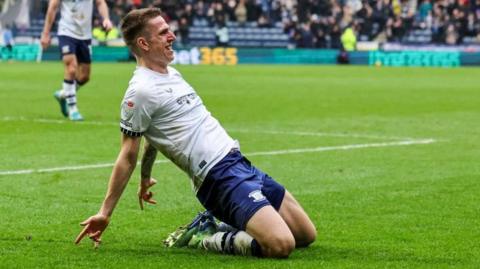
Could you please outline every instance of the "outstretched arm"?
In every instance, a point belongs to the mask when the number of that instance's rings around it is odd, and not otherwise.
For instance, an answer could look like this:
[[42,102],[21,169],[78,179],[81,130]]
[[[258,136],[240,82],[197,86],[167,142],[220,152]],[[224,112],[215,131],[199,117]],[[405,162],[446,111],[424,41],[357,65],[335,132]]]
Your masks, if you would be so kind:
[[124,134],[122,138],[122,146],[111,175],[106,195],[102,205],[99,211],[96,215],[92,216],[80,224],[85,227],[74,241],[78,244],[86,234],[94,241],[96,246],[100,243],[102,233],[107,227],[111,216],[129,180],[131,175],[135,168],[140,145],[141,137],[131,137]]
[[156,180],[151,177],[151,171],[157,155],[157,150],[149,143],[145,139],[144,152],[141,162],[141,181],[139,186],[138,195],[140,208],[143,210],[143,201],[153,204],[156,204],[156,201],[152,199],[153,193],[147,190],[155,184],[156,184]]
[[50,33],[53,23],[54,23],[60,0],[50,0],[49,3],[45,19],[45,22],[40,41],[41,43],[42,48],[45,49],[49,46],[50,42]]
[[126,186],[131,175],[135,168],[140,145],[141,137],[131,137],[123,134],[122,143],[122,147],[119,155],[116,162],[110,179],[107,193],[104,201],[99,213],[106,216],[110,217],[111,216],[116,205]]

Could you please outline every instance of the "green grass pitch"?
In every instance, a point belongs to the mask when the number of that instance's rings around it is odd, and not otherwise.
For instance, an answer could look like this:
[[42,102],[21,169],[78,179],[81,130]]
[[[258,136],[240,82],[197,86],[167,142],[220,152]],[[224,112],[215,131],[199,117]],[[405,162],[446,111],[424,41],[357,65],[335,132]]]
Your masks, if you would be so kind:
[[119,149],[120,134],[118,126],[120,103],[134,68],[134,63],[93,63],[91,81],[78,92],[79,108],[87,121],[73,124],[62,117],[52,93],[60,87],[63,70],[61,63],[0,63],[0,268],[71,268],[375,268],[480,268],[480,68],[441,69],[316,66],[239,66],[235,67],[177,66],[185,78],[197,91],[210,111],[242,146],[242,150],[254,163],[288,188],[310,215],[318,230],[318,239],[311,247],[295,251],[288,260],[272,260],[219,255],[186,249],[165,249],[161,242],[167,234],[188,221],[202,208],[192,193],[187,176],[168,161],[154,166],[154,175],[160,183],[154,188],[158,204],[139,211],[136,193],[139,176],[137,168],[113,216],[100,248],[95,251],[87,239],[77,247],[72,242],[80,230],[79,222],[97,211],[103,199],[111,169]]

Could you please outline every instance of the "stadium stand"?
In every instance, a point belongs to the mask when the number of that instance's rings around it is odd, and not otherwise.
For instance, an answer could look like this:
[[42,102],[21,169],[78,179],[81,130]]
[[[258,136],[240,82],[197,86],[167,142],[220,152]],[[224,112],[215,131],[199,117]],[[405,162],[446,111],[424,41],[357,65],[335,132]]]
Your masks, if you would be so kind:
[[[268,47],[327,48],[338,49],[342,46],[340,38],[345,29],[350,28],[356,34],[358,41],[393,42],[408,44],[442,44],[451,45],[480,44],[480,0],[198,0],[107,0],[114,23],[118,24],[122,16],[132,9],[153,6],[161,8],[164,12],[164,16],[177,35],[180,46],[214,46],[220,44],[219,39],[228,40],[221,45],[240,47]],[[31,1],[30,27],[21,29],[14,28],[14,36],[39,38],[43,25],[43,17],[47,8],[48,0]]]

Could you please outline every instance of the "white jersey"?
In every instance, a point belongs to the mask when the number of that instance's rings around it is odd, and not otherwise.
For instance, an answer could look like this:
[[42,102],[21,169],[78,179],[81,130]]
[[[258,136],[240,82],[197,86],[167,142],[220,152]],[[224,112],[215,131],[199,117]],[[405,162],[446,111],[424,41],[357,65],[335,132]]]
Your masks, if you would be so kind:
[[234,148],[239,148],[238,142],[232,139],[216,119],[212,117],[195,91],[182,77],[180,73],[172,67],[168,67],[168,74],[162,74],[143,67],[137,67],[130,82],[121,106],[121,119],[120,126],[123,133],[132,136],[145,136],[149,143],[189,175],[195,192],[198,190],[210,169]]
[[77,39],[83,40],[87,40],[92,38],[92,24],[93,4],[93,0],[61,0],[60,12],[61,16],[58,26],[58,35],[68,36]]

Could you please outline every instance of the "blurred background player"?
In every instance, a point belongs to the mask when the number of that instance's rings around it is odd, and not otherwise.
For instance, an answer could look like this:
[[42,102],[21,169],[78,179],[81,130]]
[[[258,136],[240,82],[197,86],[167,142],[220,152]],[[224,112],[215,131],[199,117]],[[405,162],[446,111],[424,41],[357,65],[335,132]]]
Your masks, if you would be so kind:
[[[41,37],[41,43],[43,50],[49,46],[51,40],[50,35],[50,31],[54,22],[57,11],[60,6],[61,17],[58,26],[58,34],[59,46],[64,66],[64,79],[62,89],[55,92],[54,96],[60,104],[63,115],[73,121],[79,121],[84,120],[77,107],[76,90],[81,86],[88,82],[90,75],[92,27],[93,0],[50,0],[46,15],[44,28]],[[107,32],[113,27],[109,17],[108,7],[105,0],[95,0],[99,12],[103,19],[102,25]]]
[[[216,119],[212,117],[195,91],[182,77],[178,71],[167,65],[174,60],[173,42],[177,39],[162,16],[159,8],[132,10],[122,21],[122,32],[126,43],[135,55],[138,65],[130,82],[122,105],[120,127],[123,134],[121,149],[111,175],[105,199],[98,213],[90,217],[81,224],[85,227],[74,241],[78,243],[87,235],[98,245],[116,206],[135,168],[142,135],[148,141],[142,162],[142,179],[138,193],[140,205],[145,201],[153,203],[152,194],[148,189],[156,183],[150,176],[157,149],[189,175],[198,199],[214,216],[238,229],[234,231],[220,231],[213,225],[212,229],[200,229],[204,233],[188,236],[181,236],[174,239],[188,239],[188,244],[214,252],[280,258],[287,258],[295,247],[306,247],[316,239],[316,229],[308,216],[300,205],[286,189],[260,170],[256,169],[240,152],[238,142],[232,139]],[[213,223],[208,216],[203,223]],[[178,240],[173,240],[172,245],[178,244]],[[185,231],[200,231],[194,228]]]
[[3,31],[2,36],[3,34],[3,39],[6,50],[7,55],[6,58],[8,61],[12,61],[13,59],[13,49],[14,41],[12,31],[10,25],[6,25]]

